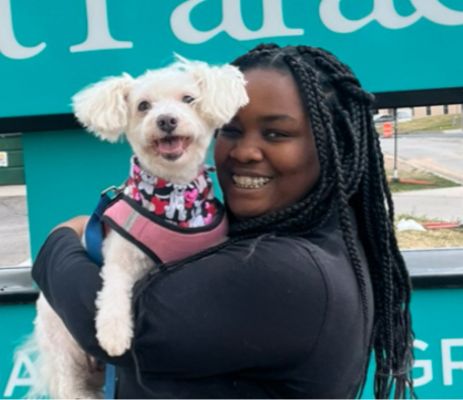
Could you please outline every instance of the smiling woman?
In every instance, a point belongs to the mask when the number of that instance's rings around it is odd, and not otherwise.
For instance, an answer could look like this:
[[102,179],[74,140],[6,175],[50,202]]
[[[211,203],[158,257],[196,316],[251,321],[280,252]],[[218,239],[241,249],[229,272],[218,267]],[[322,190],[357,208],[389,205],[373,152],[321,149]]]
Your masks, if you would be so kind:
[[[81,225],[72,220],[53,232],[41,250],[33,269],[34,278],[75,339],[87,353],[118,366],[117,398],[353,398],[362,394],[371,353],[374,349],[376,365],[374,392],[377,398],[404,397],[413,393],[411,374],[413,337],[409,314],[410,291],[408,275],[394,237],[392,204],[384,173],[378,138],[370,111],[372,96],[364,91],[348,67],[324,50],[303,46],[279,48],[275,45],[261,45],[233,62],[245,75],[249,100],[218,132],[215,147],[215,158],[230,223],[227,241],[180,261],[164,264],[139,280],[133,295],[133,338],[130,350],[119,357],[110,357],[99,345],[95,337],[95,296],[101,282],[100,271],[83,250],[79,236]],[[171,240],[166,247],[173,251],[180,251],[178,243]]]
[[282,209],[304,197],[317,181],[320,167],[314,140],[309,123],[302,106],[295,82],[291,76],[274,70],[250,70],[245,75],[250,104],[239,111],[231,123],[223,127],[219,132],[215,148],[215,158],[220,184],[224,192],[226,203],[233,215],[238,218],[257,216]]

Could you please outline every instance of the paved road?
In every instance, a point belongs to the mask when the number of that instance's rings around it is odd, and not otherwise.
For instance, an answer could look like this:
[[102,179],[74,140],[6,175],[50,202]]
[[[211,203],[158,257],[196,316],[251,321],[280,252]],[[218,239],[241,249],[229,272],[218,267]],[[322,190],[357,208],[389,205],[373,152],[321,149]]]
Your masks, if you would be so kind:
[[[450,179],[463,185],[463,132],[451,133],[427,133],[398,136],[398,157],[412,166],[441,176]],[[463,187],[414,191],[397,193],[393,195],[395,205],[396,215],[403,214],[442,220],[458,220],[463,221]],[[384,153],[390,155],[394,155],[394,138],[381,138],[381,146]]]
[[[398,137],[398,157],[401,159],[418,168],[426,170],[463,184],[463,132],[458,133],[430,133],[403,135]],[[381,138],[381,146],[384,153],[394,155],[394,138],[389,138],[385,139]]]
[[463,223],[463,186],[449,188],[420,190],[395,193],[393,196],[396,215],[404,214],[427,219],[435,219],[449,221],[459,221]]

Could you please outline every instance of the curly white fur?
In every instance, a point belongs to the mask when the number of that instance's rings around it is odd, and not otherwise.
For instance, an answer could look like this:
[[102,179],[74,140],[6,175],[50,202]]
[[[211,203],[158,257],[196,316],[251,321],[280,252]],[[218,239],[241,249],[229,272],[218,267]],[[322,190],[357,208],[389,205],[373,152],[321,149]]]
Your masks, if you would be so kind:
[[[74,96],[73,104],[76,117],[90,131],[103,140],[114,142],[124,133],[141,164],[149,173],[179,184],[188,183],[196,177],[202,165],[214,131],[232,118],[240,108],[248,102],[243,75],[234,67],[227,65],[219,67],[196,61],[191,61],[178,57],[176,62],[168,68],[150,71],[135,79],[127,74],[117,77],[108,78],[85,89]],[[121,355],[130,348],[133,335],[131,301],[133,284],[154,266],[151,259],[116,233],[111,231],[103,243],[104,264],[101,272],[103,287],[97,297],[97,315],[96,320],[97,338],[101,346],[111,356]],[[60,320],[41,294],[37,306],[38,315],[35,324],[35,335],[40,351],[40,382],[45,382],[52,397],[57,398],[101,398],[102,373],[91,373],[87,367],[88,358],[68,332]],[[170,134],[159,128],[159,119],[166,115],[176,119],[175,129],[171,134],[187,138],[189,143],[178,158],[170,159],[156,149],[156,143]],[[146,110],[139,110],[140,102],[149,102]]]

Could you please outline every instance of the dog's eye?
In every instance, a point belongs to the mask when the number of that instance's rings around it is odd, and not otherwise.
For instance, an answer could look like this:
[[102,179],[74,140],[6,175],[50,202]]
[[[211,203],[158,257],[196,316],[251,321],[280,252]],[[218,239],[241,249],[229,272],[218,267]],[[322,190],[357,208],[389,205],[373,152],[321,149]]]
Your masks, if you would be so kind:
[[183,96],[182,100],[183,102],[188,104],[192,103],[195,99],[192,96],[188,95],[184,95],[186,96]]
[[151,104],[147,101],[141,101],[138,105],[138,110],[142,112],[148,110],[151,106]]

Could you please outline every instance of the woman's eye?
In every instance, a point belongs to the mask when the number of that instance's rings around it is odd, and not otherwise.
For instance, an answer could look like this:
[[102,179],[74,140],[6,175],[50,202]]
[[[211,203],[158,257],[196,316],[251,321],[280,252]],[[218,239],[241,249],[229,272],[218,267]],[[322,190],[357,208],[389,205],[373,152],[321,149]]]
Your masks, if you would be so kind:
[[265,137],[268,139],[273,140],[283,139],[287,137],[288,137],[288,135],[282,132],[274,131],[269,131],[265,133]]
[[188,104],[192,103],[195,99],[195,98],[189,95],[184,95],[186,96],[183,96],[182,100],[183,102]]
[[138,111],[144,112],[145,111],[151,108],[151,104],[147,101],[141,101],[138,105]]
[[218,130],[218,134],[219,136],[223,136],[228,138],[232,138],[237,137],[241,134],[241,131],[239,129],[229,126],[225,126]]

